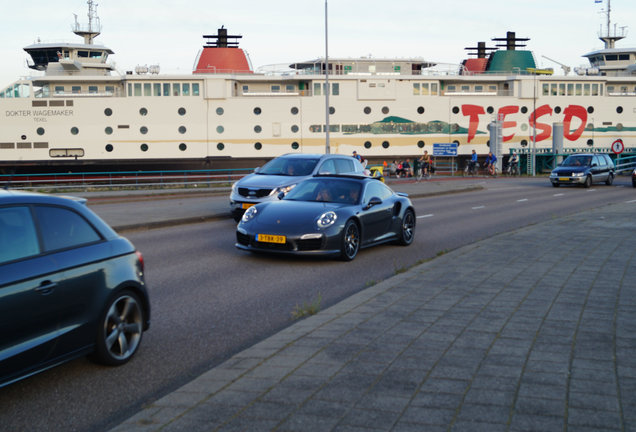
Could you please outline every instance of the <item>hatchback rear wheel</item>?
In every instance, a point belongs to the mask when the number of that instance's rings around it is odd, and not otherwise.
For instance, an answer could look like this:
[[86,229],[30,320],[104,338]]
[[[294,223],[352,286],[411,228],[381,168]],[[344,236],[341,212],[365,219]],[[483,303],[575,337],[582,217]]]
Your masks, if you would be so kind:
[[609,186],[612,185],[614,179],[614,175],[611,173],[610,173],[605,183]]
[[94,359],[100,363],[114,366],[123,364],[130,360],[137,350],[141,341],[143,329],[143,313],[140,300],[134,292],[127,290],[123,290],[115,295],[108,303],[100,319],[97,334],[97,347]]

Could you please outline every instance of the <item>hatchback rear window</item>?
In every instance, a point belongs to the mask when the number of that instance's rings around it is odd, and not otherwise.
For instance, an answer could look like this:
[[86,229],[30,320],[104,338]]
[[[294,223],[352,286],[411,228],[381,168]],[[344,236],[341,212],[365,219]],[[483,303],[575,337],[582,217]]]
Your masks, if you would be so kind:
[[39,254],[39,246],[36,232],[29,208],[25,206],[0,208],[0,264],[11,261],[17,260]]
[[50,251],[78,246],[98,241],[102,238],[87,221],[81,216],[73,211],[61,207],[45,206],[35,206],[35,212],[40,228],[45,251]]

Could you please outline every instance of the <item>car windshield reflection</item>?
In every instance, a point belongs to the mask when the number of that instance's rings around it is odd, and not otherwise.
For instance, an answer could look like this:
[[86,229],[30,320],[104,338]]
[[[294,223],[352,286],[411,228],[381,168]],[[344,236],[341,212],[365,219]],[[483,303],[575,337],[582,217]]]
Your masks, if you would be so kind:
[[285,200],[305,201],[314,202],[328,202],[354,205],[359,203],[361,184],[357,182],[338,179],[312,179],[300,183],[285,196]]
[[260,169],[257,174],[264,175],[302,176],[307,176],[312,173],[319,159],[311,158],[304,159],[294,158],[275,158]]
[[591,162],[592,158],[591,156],[568,156],[562,164],[562,166],[589,166]]

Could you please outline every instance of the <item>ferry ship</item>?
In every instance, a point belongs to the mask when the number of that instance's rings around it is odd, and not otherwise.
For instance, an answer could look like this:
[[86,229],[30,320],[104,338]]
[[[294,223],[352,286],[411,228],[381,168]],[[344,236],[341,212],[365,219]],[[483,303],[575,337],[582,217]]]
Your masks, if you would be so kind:
[[459,157],[490,150],[489,123],[500,122],[502,143],[499,153],[551,152],[555,141],[563,141],[563,151],[610,151],[612,144],[621,139],[627,152],[636,152],[636,49],[616,48],[615,43],[626,35],[611,28],[609,0],[607,1],[607,25],[599,34],[606,47],[583,55],[591,65],[576,69],[574,74],[554,75],[552,70],[538,69],[533,53],[524,49],[528,40],[508,31],[506,38],[494,38],[494,48],[481,42],[468,50],[471,57],[455,68],[444,68],[423,59],[323,58],[290,64],[284,71],[253,69],[248,56],[238,45],[240,37],[221,27],[215,35],[207,35],[191,74],[173,75],[161,74],[158,67],[139,67],[119,74],[108,60],[114,51],[94,42],[101,29],[94,2],[89,0],[88,26],[75,22],[74,33],[83,38],[83,43],[37,43],[23,48],[31,56],[30,68],[43,72],[0,88],[0,170],[94,169],[203,168],[238,165],[248,166],[288,152],[325,153],[327,139],[331,153],[351,154],[355,150],[372,161],[411,157],[433,149],[435,143],[454,143]]

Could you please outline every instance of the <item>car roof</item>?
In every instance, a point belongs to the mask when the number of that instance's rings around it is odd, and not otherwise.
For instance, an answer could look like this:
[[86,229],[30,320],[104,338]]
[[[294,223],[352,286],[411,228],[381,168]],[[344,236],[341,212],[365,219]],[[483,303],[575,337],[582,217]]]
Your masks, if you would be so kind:
[[85,204],[86,199],[77,197],[51,195],[34,192],[11,189],[0,189],[0,204],[29,203],[54,204],[63,205],[72,205],[72,201],[80,204]]
[[337,157],[353,157],[349,155],[337,154],[326,154],[304,153],[286,153],[278,157],[281,158],[306,159],[309,158],[323,159]]

